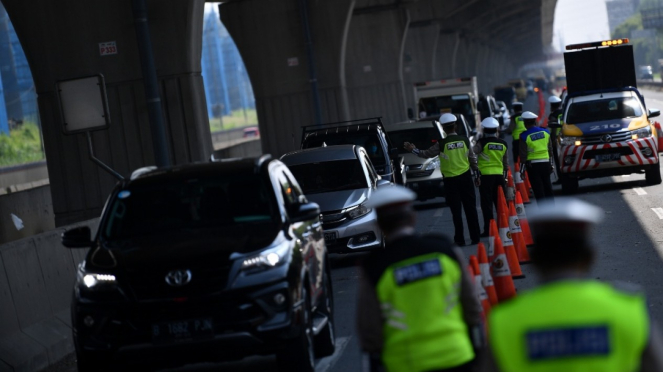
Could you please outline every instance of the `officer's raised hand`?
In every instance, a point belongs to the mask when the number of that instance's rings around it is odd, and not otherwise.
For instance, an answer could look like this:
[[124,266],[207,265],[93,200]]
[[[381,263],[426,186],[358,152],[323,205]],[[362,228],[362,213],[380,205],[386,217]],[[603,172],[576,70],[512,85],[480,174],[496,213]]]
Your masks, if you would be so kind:
[[412,152],[416,147],[415,145],[409,142],[404,142],[404,147],[408,152]]

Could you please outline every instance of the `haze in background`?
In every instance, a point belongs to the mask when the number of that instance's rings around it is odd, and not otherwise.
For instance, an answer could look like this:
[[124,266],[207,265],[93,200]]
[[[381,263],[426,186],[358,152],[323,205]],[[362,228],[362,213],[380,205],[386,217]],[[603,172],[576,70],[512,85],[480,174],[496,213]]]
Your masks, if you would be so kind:
[[606,5],[604,0],[558,0],[555,12],[553,42],[553,47],[559,51],[563,51],[566,45],[571,44],[609,39],[610,35]]

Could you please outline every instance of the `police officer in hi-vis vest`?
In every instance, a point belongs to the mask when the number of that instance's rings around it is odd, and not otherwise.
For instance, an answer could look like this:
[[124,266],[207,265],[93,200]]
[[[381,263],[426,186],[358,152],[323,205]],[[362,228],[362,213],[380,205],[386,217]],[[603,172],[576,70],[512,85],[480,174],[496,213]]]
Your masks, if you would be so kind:
[[457,118],[454,114],[446,113],[441,115],[439,121],[448,137],[426,150],[417,149],[414,144],[408,142],[404,144],[405,149],[423,158],[432,158],[438,156],[440,160],[440,170],[444,178],[445,199],[451,210],[455,231],[454,242],[460,246],[464,246],[465,242],[462,215],[464,209],[472,245],[480,242],[480,231],[476,206],[476,196],[472,179],[471,168],[475,173],[474,184],[479,185],[480,181],[480,174],[478,169],[476,157],[470,145],[469,139],[456,133]]
[[481,174],[481,180],[479,188],[481,203],[481,207],[484,223],[483,231],[481,236],[487,237],[489,233],[490,221],[493,217],[493,207],[497,202],[497,194],[500,187],[505,188],[505,183],[506,173],[508,170],[508,157],[507,144],[504,140],[499,138],[498,130],[499,124],[496,119],[490,117],[485,119],[480,123],[483,131],[483,137],[478,140],[473,149],[478,159],[478,167]]
[[660,332],[650,317],[645,296],[635,284],[610,284],[589,278],[590,269],[597,254],[590,240],[590,228],[604,216],[604,210],[577,199],[559,198],[554,201],[544,201],[533,213],[528,212],[528,218],[535,244],[531,251],[531,261],[538,272],[541,283],[538,287],[496,307],[490,312],[489,327],[489,355],[481,371],[496,372],[586,372],[663,371],[663,345]]
[[412,203],[417,198],[414,192],[402,186],[383,186],[371,195],[365,206],[376,210],[378,224],[386,237],[386,249],[372,253],[361,262],[357,304],[357,326],[359,343],[364,355],[364,371],[411,372],[455,371],[459,372],[472,371],[475,356],[485,343],[481,317],[481,306],[470,279],[462,252],[444,235],[420,235],[415,232],[415,214]]
[[[550,113],[548,117],[548,127],[550,131],[553,154],[553,161],[558,177],[561,173],[558,161],[557,144],[557,138],[561,130],[562,120],[562,100],[558,97],[553,95],[548,98],[550,105]],[[559,179],[552,184],[557,184],[561,183]]]
[[550,179],[550,175],[553,170],[552,160],[553,154],[549,130],[536,126],[538,116],[529,111],[525,111],[522,116],[527,130],[520,135],[520,152],[521,166],[520,173],[524,180],[524,171],[527,170],[529,178],[537,203],[546,198],[553,198],[552,184]]
[[523,103],[519,102],[513,102],[512,107],[514,112],[511,118],[510,126],[507,130],[507,133],[512,135],[512,156],[514,164],[518,161],[519,155],[519,144],[520,134],[526,130],[522,117],[521,117],[523,109]]

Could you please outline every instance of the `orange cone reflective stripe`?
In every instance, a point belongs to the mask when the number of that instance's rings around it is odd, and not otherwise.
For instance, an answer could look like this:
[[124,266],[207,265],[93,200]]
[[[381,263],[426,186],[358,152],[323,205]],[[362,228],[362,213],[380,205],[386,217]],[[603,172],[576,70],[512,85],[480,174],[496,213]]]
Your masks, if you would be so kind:
[[482,280],[482,284],[488,296],[491,306],[498,304],[498,299],[493,280],[492,276],[490,272],[490,265],[484,244],[480,242],[477,249],[478,263],[481,274]]
[[530,259],[522,233],[522,229],[516,211],[514,203],[511,200],[509,203],[509,225],[518,259],[521,264],[530,262]]
[[490,223],[489,240],[489,245],[487,253],[489,261],[491,263],[495,255],[495,237],[499,236],[499,233],[495,219],[491,219]]
[[499,228],[500,232],[500,238],[502,241],[503,246],[513,278],[516,279],[525,278],[525,276],[522,272],[519,262],[518,258],[513,242],[510,230],[509,231],[508,221],[505,215],[501,213],[500,218]]
[[487,319],[491,309],[490,301],[488,295],[483,286],[482,281],[482,276],[479,267],[478,261],[475,255],[470,255],[470,264],[471,274],[473,274],[475,287],[479,297],[484,313]]
[[529,246],[534,244],[529,224],[527,218],[525,209],[520,192],[516,192],[516,212],[521,225],[524,240],[526,245]]
[[500,302],[505,301],[516,296],[516,292],[514,283],[504,249],[501,244],[501,240],[498,235],[495,239],[495,257],[492,263],[492,267],[493,277],[498,298]]

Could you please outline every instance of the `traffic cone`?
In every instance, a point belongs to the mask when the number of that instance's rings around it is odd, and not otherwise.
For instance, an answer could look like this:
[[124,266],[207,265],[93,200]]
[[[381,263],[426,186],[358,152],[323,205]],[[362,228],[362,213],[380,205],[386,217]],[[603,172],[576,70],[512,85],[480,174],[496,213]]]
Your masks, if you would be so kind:
[[499,236],[499,232],[497,226],[496,220],[495,219],[491,219],[490,223],[489,240],[489,247],[487,253],[489,261],[491,263],[493,259],[495,254],[495,237]]
[[510,270],[514,279],[519,279],[525,277],[520,267],[518,258],[513,242],[510,231],[509,226],[508,220],[504,214],[500,214],[499,225],[500,238],[502,242],[510,268]]
[[511,170],[509,169],[508,168],[507,177],[507,190],[506,195],[508,200],[512,200],[515,199],[515,186]]
[[477,249],[478,263],[481,274],[482,280],[482,284],[488,296],[491,306],[497,305],[498,299],[493,280],[492,276],[490,272],[490,263],[489,263],[485,247],[483,243],[479,242]]
[[533,197],[533,190],[531,184],[529,180],[528,173],[529,172],[525,171],[525,180],[524,178],[525,187],[528,192],[530,197]]
[[499,187],[497,193],[497,215],[499,216],[500,213],[505,213],[503,214],[508,215],[508,207],[504,193],[503,187]]
[[515,176],[516,190],[520,192],[523,199],[523,202],[526,204],[530,203],[529,194],[525,187],[524,181],[522,179],[520,172],[518,171],[519,167],[519,163],[516,163],[516,168],[517,170],[514,175]]
[[475,255],[471,255],[469,268],[470,272],[474,279],[474,283],[477,294],[478,293],[485,317],[487,318],[490,312],[491,308],[491,304],[488,295],[483,286],[482,281],[482,276],[479,267],[478,261]]
[[514,203],[511,201],[509,204],[509,225],[519,262],[521,264],[529,263],[530,259],[522,233],[521,225],[518,217],[516,211]]
[[507,300],[516,296],[516,290],[504,249],[502,246],[499,236],[495,237],[495,258],[492,262],[492,269],[496,291],[499,301],[502,302]]
[[524,241],[526,246],[530,246],[534,244],[529,224],[527,218],[524,205],[523,206],[522,198],[520,192],[516,192],[516,212],[521,225]]

